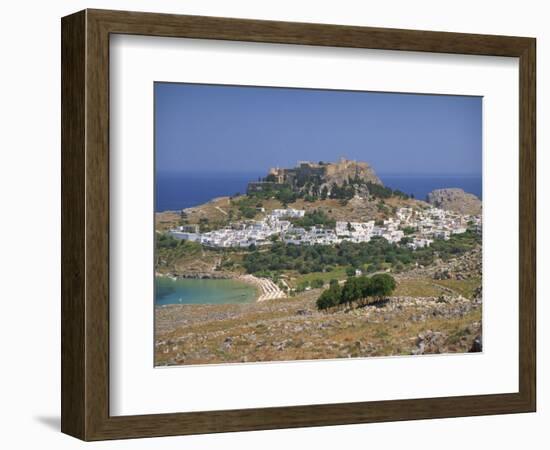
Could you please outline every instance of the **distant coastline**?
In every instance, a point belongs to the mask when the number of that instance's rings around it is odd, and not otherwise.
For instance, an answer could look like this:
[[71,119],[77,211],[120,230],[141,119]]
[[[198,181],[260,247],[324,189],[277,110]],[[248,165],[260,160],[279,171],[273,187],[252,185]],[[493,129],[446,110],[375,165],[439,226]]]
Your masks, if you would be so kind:
[[454,188],[458,188],[462,189],[466,192],[476,196],[482,201],[482,175],[467,174],[451,175],[418,175],[396,174],[385,174],[383,173],[379,175],[385,185],[394,189],[398,189],[408,194],[413,194],[417,200],[425,200],[428,193],[437,189]]
[[[172,173],[158,173],[156,179],[156,193],[155,212],[170,211],[175,211],[203,204],[217,197],[230,196],[239,193],[245,193],[248,182],[258,179],[261,173],[236,173],[184,173],[180,174]],[[385,185],[394,189],[398,189],[408,194],[413,194],[417,200],[425,200],[427,194],[435,189],[450,188],[459,188],[482,199],[482,175],[448,175],[444,176],[426,175],[383,174],[379,175]]]

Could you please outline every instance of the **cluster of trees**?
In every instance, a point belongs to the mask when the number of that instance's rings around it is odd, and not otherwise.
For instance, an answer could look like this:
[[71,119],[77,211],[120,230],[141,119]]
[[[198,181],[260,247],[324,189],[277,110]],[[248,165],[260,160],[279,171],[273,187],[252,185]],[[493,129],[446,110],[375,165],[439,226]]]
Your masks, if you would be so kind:
[[[285,204],[289,204],[294,202],[300,198],[312,202],[329,198],[347,201],[354,197],[359,187],[363,186],[367,188],[370,195],[376,199],[384,199],[395,197],[406,199],[413,197],[399,190],[395,190],[381,185],[364,180],[358,177],[344,182],[340,185],[333,183],[329,189],[318,175],[311,175],[297,180],[296,187],[294,190],[289,184],[273,184],[272,186],[266,185],[262,191],[252,192],[248,195],[255,197],[268,198],[275,198]],[[263,178],[263,181],[272,182],[276,182],[276,177],[271,174]]]
[[199,255],[202,250],[201,244],[185,240],[176,239],[168,233],[163,233],[159,234],[156,234],[155,247],[156,265],[170,265],[177,261],[189,256],[196,257]]
[[302,227],[308,229],[314,226],[321,225],[330,228],[334,228],[336,225],[336,221],[328,216],[323,210],[312,210],[305,213],[304,217],[300,218],[292,219],[291,220],[294,226]]
[[157,252],[161,252],[169,250],[180,249],[183,253],[184,251],[195,253],[201,251],[202,247],[200,243],[195,242],[181,239],[177,239],[168,233],[157,233],[156,235],[155,244]]
[[[443,260],[447,260],[453,257],[459,256],[475,247],[477,245],[482,243],[482,236],[477,232],[469,229],[466,233],[452,235],[449,240],[437,239],[427,249],[436,254]],[[425,249],[420,249],[415,251],[417,252]]]
[[295,192],[289,187],[277,191],[274,196],[274,198],[280,201],[283,205],[287,205],[291,203],[293,203],[299,198],[299,194]]
[[292,189],[290,185],[286,184],[275,184],[273,185],[265,185],[261,191],[256,191],[250,192],[246,195],[254,201],[257,201],[263,199],[269,199],[274,198],[278,200],[285,205],[293,203],[299,198],[304,196],[300,192],[296,192]]
[[[242,218],[251,219],[255,217],[257,213],[257,209],[258,200],[253,198],[249,196],[243,196],[236,198],[232,198],[231,201],[232,205],[236,207],[239,213]],[[233,214],[231,210],[232,216],[233,219]]]
[[414,254],[412,250],[406,247],[400,247],[381,238],[373,238],[369,243],[354,243],[346,241],[333,246],[319,245],[295,245],[276,242],[269,249],[255,250],[245,255],[243,262],[245,269],[250,273],[255,273],[261,268],[269,270],[294,270],[303,274],[314,272],[330,271],[334,266],[349,266],[363,269],[365,265],[368,265],[367,271],[372,272],[380,270],[389,265],[400,263],[404,266],[420,260],[426,264],[430,262],[420,253]]
[[[302,274],[317,272],[331,272],[336,267],[347,267],[350,276],[354,274],[356,269],[372,273],[390,268],[395,271],[400,271],[417,263],[426,266],[432,263],[436,257],[447,260],[465,253],[481,243],[481,236],[475,232],[469,231],[462,234],[452,235],[448,241],[440,239],[434,241],[430,247],[413,250],[404,245],[412,239],[406,235],[400,245],[390,243],[383,238],[376,237],[367,243],[356,243],[345,241],[333,246],[319,245],[294,245],[275,240],[271,246],[259,248],[251,247],[243,256],[233,257],[232,254],[243,254],[241,248],[209,249],[209,251],[222,253],[226,258],[227,267],[241,263],[247,272],[257,275],[269,271],[272,276],[286,270],[296,271]],[[174,261],[183,257],[198,254],[201,250],[201,243],[175,239],[168,233],[156,235],[156,255],[163,260]],[[314,223],[320,223],[323,214],[315,216]]]
[[157,251],[159,250],[170,249],[177,247],[180,241],[176,239],[172,236],[171,235],[166,233],[161,233],[163,234],[158,234],[157,233],[155,242]]
[[376,198],[386,199],[392,197],[399,197],[405,199],[411,198],[410,196],[399,190],[394,190],[388,187],[383,186],[375,183],[370,182],[366,182],[362,183],[362,180],[359,180],[358,183],[363,184],[368,188],[369,194]]
[[347,200],[353,198],[356,192],[356,183],[349,183],[345,180],[344,183],[340,186],[334,183],[332,185],[330,191],[330,198],[334,199]]
[[468,231],[462,234],[454,235],[448,240],[435,240],[430,247],[413,250],[405,246],[391,243],[380,237],[372,238],[370,242],[364,243],[354,243],[345,241],[333,246],[319,245],[294,245],[281,242],[275,242],[267,249],[256,249],[246,254],[243,259],[243,265],[248,273],[256,273],[260,270],[269,270],[274,271],[293,270],[303,274],[314,272],[328,272],[336,266],[348,266],[364,270],[370,273],[393,267],[397,271],[416,263],[426,266],[432,263],[435,257],[439,257],[444,260],[458,256],[472,249],[481,242],[481,237],[477,233]]
[[396,286],[395,280],[391,275],[385,274],[376,274],[369,278],[365,276],[355,277],[351,277],[346,280],[345,284],[341,287],[338,282],[331,282],[330,287],[321,294],[316,303],[319,310],[323,310],[342,305],[348,305],[356,303],[361,306],[376,301],[380,300],[390,295],[394,290]]

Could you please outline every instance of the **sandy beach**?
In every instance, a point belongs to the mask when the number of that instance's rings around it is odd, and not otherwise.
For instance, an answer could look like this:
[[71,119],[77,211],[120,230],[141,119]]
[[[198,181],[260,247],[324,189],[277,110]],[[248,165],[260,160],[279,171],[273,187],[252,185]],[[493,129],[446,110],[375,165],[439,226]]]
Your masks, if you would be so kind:
[[257,302],[260,302],[274,299],[285,298],[286,296],[285,292],[280,289],[272,280],[265,278],[259,278],[249,274],[239,276],[238,279],[244,282],[255,285],[259,289],[260,293],[259,297],[257,298]]

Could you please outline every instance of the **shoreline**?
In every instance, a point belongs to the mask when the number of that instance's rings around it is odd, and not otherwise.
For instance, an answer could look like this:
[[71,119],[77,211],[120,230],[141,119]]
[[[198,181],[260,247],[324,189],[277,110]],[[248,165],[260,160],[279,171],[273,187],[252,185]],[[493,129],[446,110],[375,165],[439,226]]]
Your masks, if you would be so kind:
[[260,293],[260,294],[256,300],[256,302],[260,302],[287,297],[285,292],[280,289],[274,282],[267,278],[259,278],[250,274],[245,275],[240,275],[237,279],[246,283],[254,285]]
[[206,272],[177,274],[155,272],[155,277],[162,277],[169,278],[173,280],[183,279],[218,280],[232,280],[239,281],[252,286],[255,287],[257,295],[254,303],[283,298],[287,297],[286,293],[282,290],[271,280],[267,278],[260,278],[250,274],[241,275],[222,273],[210,273]]

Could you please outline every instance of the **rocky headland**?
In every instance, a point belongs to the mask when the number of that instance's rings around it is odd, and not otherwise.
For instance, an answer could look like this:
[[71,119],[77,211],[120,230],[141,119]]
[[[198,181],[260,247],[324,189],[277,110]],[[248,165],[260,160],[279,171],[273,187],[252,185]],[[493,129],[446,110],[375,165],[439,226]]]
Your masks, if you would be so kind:
[[461,214],[476,215],[481,214],[482,207],[482,203],[480,199],[471,193],[466,193],[463,189],[457,188],[447,188],[443,189],[437,189],[428,194],[427,202],[435,207],[456,212]]

